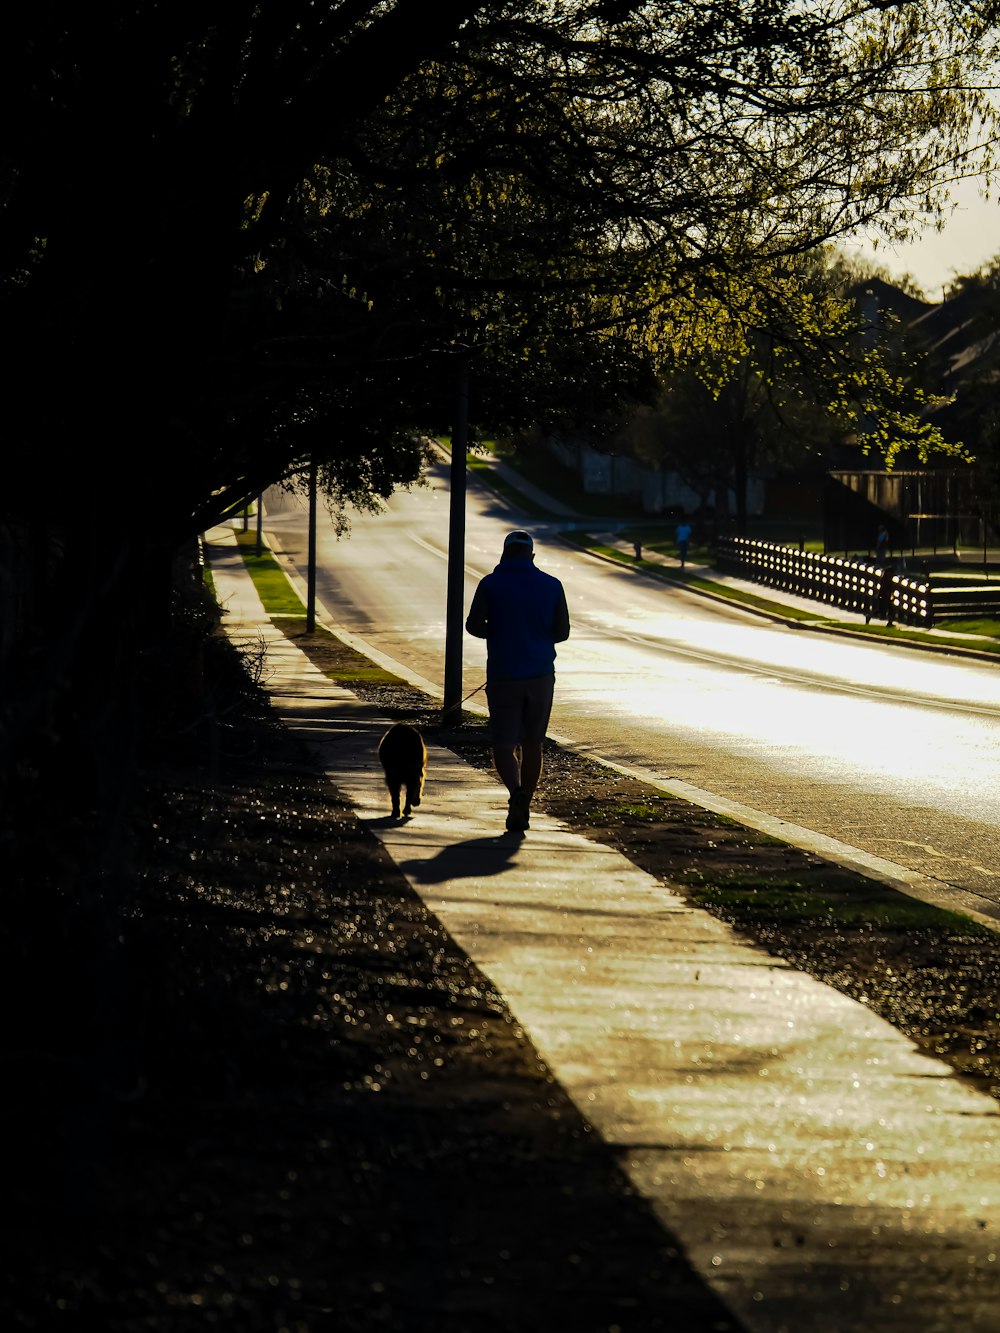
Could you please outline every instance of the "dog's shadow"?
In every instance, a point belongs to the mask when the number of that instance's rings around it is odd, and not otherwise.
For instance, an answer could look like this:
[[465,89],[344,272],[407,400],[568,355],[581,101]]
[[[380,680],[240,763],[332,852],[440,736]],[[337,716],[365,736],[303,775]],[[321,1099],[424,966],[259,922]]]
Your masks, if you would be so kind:
[[525,835],[521,831],[510,831],[497,836],[475,838],[443,848],[429,859],[411,859],[399,863],[399,869],[412,881],[422,884],[436,884],[462,878],[478,878],[500,874],[508,869]]

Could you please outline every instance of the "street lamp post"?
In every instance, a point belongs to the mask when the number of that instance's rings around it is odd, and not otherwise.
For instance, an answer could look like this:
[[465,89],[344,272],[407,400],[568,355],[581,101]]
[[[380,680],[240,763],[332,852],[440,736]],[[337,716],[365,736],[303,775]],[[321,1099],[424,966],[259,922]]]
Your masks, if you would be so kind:
[[306,633],[311,634],[315,631],[316,621],[316,519],[317,497],[317,462],[314,454],[309,465],[308,484],[308,547]]
[[466,480],[467,469],[469,373],[465,360],[459,366],[454,427],[452,437],[450,472],[450,504],[443,711],[442,720],[447,723],[457,720],[462,700],[462,683],[464,616],[464,579]]

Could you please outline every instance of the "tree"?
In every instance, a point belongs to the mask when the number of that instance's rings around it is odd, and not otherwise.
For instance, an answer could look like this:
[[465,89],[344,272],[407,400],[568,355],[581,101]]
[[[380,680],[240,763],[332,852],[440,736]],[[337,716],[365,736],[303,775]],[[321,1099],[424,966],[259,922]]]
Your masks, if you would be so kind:
[[[920,208],[941,206],[940,185],[964,158],[967,128],[980,103],[971,81],[989,60],[989,14],[980,6],[865,4],[832,0],[808,8],[731,0],[686,4],[550,3],[394,3],[203,8],[138,4],[94,17],[52,3],[22,16],[7,42],[11,135],[3,250],[10,314],[21,330],[13,367],[12,436],[22,442],[72,437],[80,421],[100,421],[109,456],[97,488],[102,496],[127,465],[140,419],[153,456],[172,459],[156,476],[157,517],[175,538],[227,504],[312,453],[326,424],[329,454],[349,460],[374,396],[363,394],[339,452],[328,412],[343,420],[345,395],[313,396],[317,364],[364,385],[368,360],[376,373],[466,339],[470,321],[478,344],[532,347],[542,329],[551,338],[656,320],[660,309],[871,221],[905,229]],[[64,475],[65,512],[95,495],[90,451],[74,450]],[[358,315],[376,299],[370,345],[354,341]],[[538,292],[574,295],[559,308],[537,313]],[[392,484],[374,453],[359,475]]]
[[[18,331],[8,351],[3,548],[10,614],[2,664],[11,686],[0,728],[4,774],[51,769],[61,748],[89,756],[106,803],[122,786],[129,746],[133,640],[165,626],[171,556],[231,506],[316,458],[337,495],[364,500],[419,475],[419,432],[448,413],[456,358],[475,356],[480,411],[502,421],[561,411],[566,385],[588,387],[594,421],[648,380],[649,361],[697,329],[706,292],[722,307],[819,242],[871,222],[897,233],[940,205],[949,175],[987,160],[966,148],[993,48],[988,6],[935,0],[923,5],[827,0],[805,7],[776,0],[691,0],[642,4],[605,0],[469,0],[163,5],[142,0],[93,12],[45,0],[10,17],[4,50],[5,145],[0,274],[8,326]],[[113,532],[95,543],[95,525],[108,515]],[[110,634],[118,670],[103,668]],[[74,608],[54,626],[52,606]]]
[[687,331],[687,344],[663,363],[657,408],[640,407],[621,430],[617,443],[640,458],[678,471],[706,505],[714,491],[716,520],[724,523],[730,489],[736,496],[738,530],[745,533],[747,473],[751,466],[790,466],[844,451],[846,445],[890,469],[904,455],[925,463],[932,457],[968,457],[962,440],[944,434],[935,418],[946,399],[933,391],[934,375],[925,350],[903,337],[898,318],[866,300],[867,282],[834,252],[820,252],[773,272],[769,289],[759,282],[721,303],[709,296],[700,305],[698,329]]

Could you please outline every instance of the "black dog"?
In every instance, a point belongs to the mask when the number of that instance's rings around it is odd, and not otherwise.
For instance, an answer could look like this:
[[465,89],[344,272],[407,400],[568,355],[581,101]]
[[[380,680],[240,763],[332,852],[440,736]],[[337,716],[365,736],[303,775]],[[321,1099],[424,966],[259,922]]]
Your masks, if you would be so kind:
[[427,751],[421,734],[415,727],[402,723],[394,723],[383,736],[378,746],[378,755],[385,773],[385,780],[392,799],[392,817],[400,818],[401,788],[406,788],[406,800],[402,812],[403,816],[410,816],[412,807],[420,806],[426,770]]

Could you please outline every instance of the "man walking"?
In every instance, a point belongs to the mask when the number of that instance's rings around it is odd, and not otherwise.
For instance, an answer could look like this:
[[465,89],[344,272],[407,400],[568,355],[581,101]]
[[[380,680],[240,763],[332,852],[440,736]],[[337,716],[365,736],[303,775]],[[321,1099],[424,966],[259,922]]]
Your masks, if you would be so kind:
[[683,518],[676,531],[676,538],[681,569],[685,568],[690,539],[692,534],[692,529],[690,524]]
[[889,556],[890,544],[890,539],[888,529],[883,523],[878,526],[875,548],[875,561],[877,565],[882,566]]
[[487,640],[487,691],[494,764],[509,793],[506,829],[519,831],[529,828],[529,804],[542,772],[542,748],[553,703],[555,644],[567,640],[570,630],[568,607],[561,581],[535,567],[532,537],[524,531],[508,532],[499,564],[478,584],[465,625],[470,635]]

